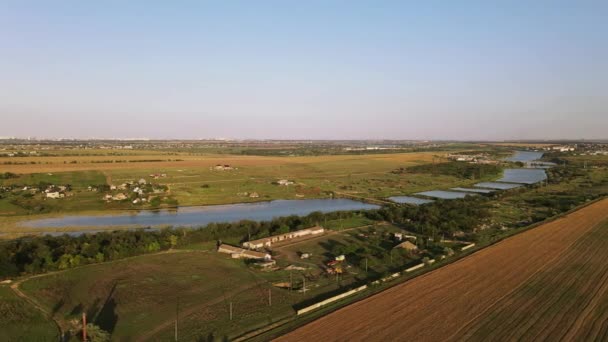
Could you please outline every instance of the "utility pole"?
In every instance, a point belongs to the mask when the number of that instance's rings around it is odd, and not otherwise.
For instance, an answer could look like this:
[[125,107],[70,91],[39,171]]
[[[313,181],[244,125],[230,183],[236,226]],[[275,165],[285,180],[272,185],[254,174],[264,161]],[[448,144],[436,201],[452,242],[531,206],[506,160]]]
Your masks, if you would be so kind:
[[305,294],[306,288],[305,277],[303,277],[303,294]]
[[269,287],[268,292],[268,303],[270,307],[272,304],[271,290]]
[[175,337],[175,341],[178,341],[178,327],[179,309],[179,299],[178,297],[176,308],[175,328],[175,333],[174,331]]
[[83,324],[82,337],[83,341],[85,342],[87,341],[87,337],[86,324],[87,326],[86,314],[84,311],[82,314],[82,326]]

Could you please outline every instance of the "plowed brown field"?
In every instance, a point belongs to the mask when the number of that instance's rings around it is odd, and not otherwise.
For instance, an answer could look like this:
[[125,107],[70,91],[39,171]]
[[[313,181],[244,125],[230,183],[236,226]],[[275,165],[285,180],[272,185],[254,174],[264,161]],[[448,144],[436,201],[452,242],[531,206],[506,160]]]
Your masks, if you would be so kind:
[[459,261],[334,312],[279,338],[278,341],[368,341],[523,340],[605,340],[608,336],[608,208],[608,200],[602,200],[562,218],[505,240]]

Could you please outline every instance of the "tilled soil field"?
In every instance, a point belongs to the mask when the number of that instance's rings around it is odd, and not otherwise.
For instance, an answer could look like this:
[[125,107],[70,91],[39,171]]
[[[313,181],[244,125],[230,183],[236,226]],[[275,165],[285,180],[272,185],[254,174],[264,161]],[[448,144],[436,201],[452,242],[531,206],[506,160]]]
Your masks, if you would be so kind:
[[514,340],[554,340],[564,338],[571,340],[607,339],[608,316],[608,250],[605,246],[608,239],[608,217],[608,200],[603,200],[564,217],[508,239],[478,252],[471,256],[339,310],[300,328],[278,339],[280,341],[377,341]]

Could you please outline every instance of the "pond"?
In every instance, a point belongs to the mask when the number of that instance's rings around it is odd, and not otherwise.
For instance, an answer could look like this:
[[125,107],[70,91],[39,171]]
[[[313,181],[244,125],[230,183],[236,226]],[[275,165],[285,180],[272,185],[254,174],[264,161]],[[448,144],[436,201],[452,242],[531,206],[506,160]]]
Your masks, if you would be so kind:
[[496,190],[489,189],[469,188],[455,187],[457,188],[451,188],[450,190],[462,192],[480,193],[483,194],[489,194],[496,191]]
[[504,173],[502,178],[497,181],[501,182],[516,183],[529,184],[533,184],[538,183],[545,180],[547,177],[545,170],[541,169],[505,169]]
[[461,192],[449,191],[437,190],[433,190],[431,191],[427,191],[414,194],[416,195],[420,195],[437,198],[444,199],[454,199],[465,198],[469,194]]
[[482,182],[474,185],[475,187],[486,188],[502,190],[507,190],[516,188],[524,186],[521,184],[499,183],[497,182]]
[[515,151],[514,155],[510,157],[505,159],[506,161],[517,162],[528,162],[538,160],[543,157],[543,152],[525,151]]
[[278,200],[265,202],[179,208],[174,210],[142,211],[136,213],[99,216],[83,216],[83,215],[25,221],[22,226],[38,228],[80,227],[143,226],[155,227],[162,226],[202,226],[214,222],[234,222],[242,220],[265,221],[270,220],[276,217],[295,215],[304,216],[316,211],[325,213],[339,211],[367,210],[380,208],[379,206],[347,199],[312,199],[310,200]]
[[397,203],[406,204],[420,205],[435,202],[432,200],[419,198],[415,197],[407,196],[395,196],[387,198],[390,200]]

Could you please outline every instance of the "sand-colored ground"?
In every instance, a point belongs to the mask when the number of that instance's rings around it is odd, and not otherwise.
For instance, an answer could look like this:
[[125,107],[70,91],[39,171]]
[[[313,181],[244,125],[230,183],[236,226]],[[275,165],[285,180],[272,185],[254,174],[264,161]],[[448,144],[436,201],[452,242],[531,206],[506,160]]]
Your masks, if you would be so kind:
[[[608,267],[604,265],[597,274],[593,271],[585,273],[581,269],[590,270],[589,265],[599,266],[608,256],[608,250],[596,241],[599,237],[591,235],[607,229],[599,224],[608,219],[608,200],[603,200],[560,219],[515,236],[466,258],[327,315],[278,339],[284,341],[403,341],[488,340],[529,340],[565,337],[570,340],[591,340],[604,338],[608,327],[606,306]],[[575,284],[577,280],[583,284],[578,288],[563,290],[564,286]],[[553,290],[542,292],[545,284],[553,286]],[[552,334],[557,325],[562,333],[557,336]],[[570,299],[569,305],[561,305],[563,298]],[[605,299],[600,303],[594,299],[597,295]],[[581,308],[577,314],[572,314],[572,308]],[[580,256],[581,252],[590,255],[589,259]],[[558,325],[551,320],[559,317]],[[540,292],[536,296],[530,288]],[[493,319],[494,315],[504,315],[497,319]],[[557,277],[551,281],[542,279]],[[586,285],[588,279],[592,284]]]
[[[433,155],[442,153],[426,152],[418,152],[414,153],[377,154],[363,155],[335,155],[304,157],[245,156],[212,154],[202,156],[172,155],[110,156],[73,156],[51,157],[33,157],[15,158],[3,161],[21,163],[19,164],[0,164],[0,171],[4,172],[23,173],[58,172],[73,171],[96,170],[101,171],[108,170],[131,169],[194,168],[202,167],[206,168],[218,164],[230,164],[238,167],[251,166],[273,166],[316,163],[351,162],[371,163],[376,162],[394,162],[398,163],[416,161],[432,161]],[[139,162],[103,162],[109,160],[135,161]],[[144,160],[160,160],[150,162]],[[28,164],[32,162],[37,164]]]

